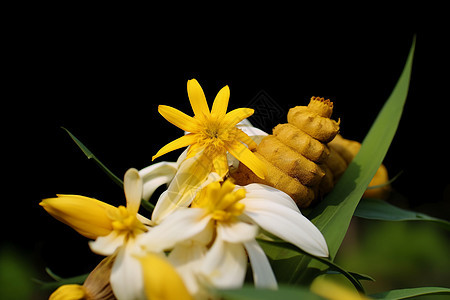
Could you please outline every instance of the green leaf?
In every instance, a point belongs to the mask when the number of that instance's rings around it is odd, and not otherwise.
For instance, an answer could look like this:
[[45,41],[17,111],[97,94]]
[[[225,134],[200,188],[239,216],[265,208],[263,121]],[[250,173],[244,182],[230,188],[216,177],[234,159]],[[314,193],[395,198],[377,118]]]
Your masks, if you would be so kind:
[[[414,38],[404,69],[393,91],[381,110],[361,146],[360,150],[334,188],[308,215],[311,220],[323,234],[327,242],[331,260],[333,260],[343,240],[355,210],[364,192],[383,160],[397,129],[402,113],[408,90],[412,67],[412,63],[415,46],[415,38]],[[317,261],[311,261],[310,257],[303,255],[299,255],[287,259],[279,264],[283,264],[283,275],[289,274],[288,282],[308,284],[320,273],[323,266],[317,265]]]
[[366,190],[375,189],[387,186],[394,182],[396,180],[397,180],[400,175],[402,175],[403,171],[400,171],[400,172],[388,181],[384,183],[378,185],[368,186],[366,189]]
[[[66,128],[62,127],[61,128],[66,131],[79,148],[81,149],[88,159],[93,159],[96,164],[121,188],[123,188],[123,181],[118,177],[103,164],[85,145],[68,130]],[[153,204],[146,200],[142,199],[141,202],[141,207],[150,212],[154,210],[155,206]]]
[[48,275],[53,279],[56,281],[59,281],[63,279],[63,278],[53,272],[50,268],[46,267],[45,270]]
[[63,285],[70,284],[83,284],[89,274],[85,274],[81,275],[69,278],[60,279],[56,281],[50,282],[45,282],[37,279],[33,279],[33,281],[39,284],[41,289],[44,290],[54,290]]
[[423,295],[431,295],[446,294],[450,294],[450,289],[441,287],[418,287],[420,288],[415,288],[403,289],[393,290],[386,292],[374,294],[369,296],[375,299],[391,300],[398,299],[405,299]]
[[123,188],[123,181],[107,168],[83,143],[78,139],[67,129],[63,127],[61,127],[62,129],[66,131],[79,148],[81,149],[88,159],[93,159],[94,162],[120,187]]
[[221,297],[225,300],[281,300],[279,299],[288,300],[309,299],[313,300],[318,299],[325,299],[313,293],[308,289],[303,287],[299,287],[280,285],[278,289],[279,290],[257,289],[251,286],[244,286],[243,288],[234,290],[223,290],[217,291],[217,295]]
[[[349,272],[348,272],[327,258],[319,257],[314,256],[291,244],[280,240],[270,241],[258,239],[259,244],[260,244],[267,256],[274,260],[277,260],[286,258],[295,257],[294,254],[300,254],[304,255],[321,263],[329,267],[330,271],[335,271],[345,276],[355,287],[360,292],[364,293],[364,289],[360,282]],[[285,252],[279,251],[279,247],[285,250]],[[287,256],[282,255],[286,254]]]
[[331,258],[334,258],[341,244],[349,225],[354,212],[365,190],[381,164],[386,154],[397,129],[402,113],[404,104],[407,96],[412,66],[413,55],[415,46],[415,40],[414,38],[409,55],[402,73],[393,91],[377,117],[370,130],[366,136],[359,152],[340,179],[338,183],[327,197],[322,201],[318,205],[310,214],[312,221],[321,231],[327,242]]
[[[358,273],[354,272],[347,272],[350,274],[356,279],[359,281],[363,280],[375,282],[375,279],[372,277],[368,275]],[[332,275],[335,274],[341,274],[340,272],[331,270],[329,270],[325,273],[328,274]]]
[[383,200],[377,199],[362,199],[358,205],[355,211],[354,215],[361,218],[378,220],[389,221],[429,221],[434,222],[442,226],[448,230],[450,230],[450,222],[442,219],[432,217],[425,214],[399,208],[390,204]]

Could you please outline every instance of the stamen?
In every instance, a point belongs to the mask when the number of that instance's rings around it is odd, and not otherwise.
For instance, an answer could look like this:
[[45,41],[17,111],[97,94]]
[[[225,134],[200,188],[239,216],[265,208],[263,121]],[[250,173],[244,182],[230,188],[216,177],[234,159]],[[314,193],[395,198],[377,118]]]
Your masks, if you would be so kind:
[[234,217],[241,215],[245,208],[245,204],[238,202],[244,198],[245,198],[245,189],[240,189],[233,191],[235,187],[231,180],[226,180],[221,186],[219,182],[214,182],[205,187],[197,196],[192,205],[192,207],[198,207],[203,208],[208,211],[208,213],[212,214],[212,218],[217,221],[225,222],[230,220]]

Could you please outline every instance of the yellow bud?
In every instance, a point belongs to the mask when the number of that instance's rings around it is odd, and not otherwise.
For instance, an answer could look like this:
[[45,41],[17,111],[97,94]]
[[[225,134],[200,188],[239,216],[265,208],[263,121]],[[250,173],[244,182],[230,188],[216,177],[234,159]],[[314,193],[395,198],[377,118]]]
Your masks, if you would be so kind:
[[311,291],[316,294],[326,299],[333,300],[369,300],[368,298],[354,290],[351,289],[345,286],[343,286],[328,279],[321,277],[317,277],[313,282],[311,286]]
[[84,236],[91,239],[95,239],[99,236],[104,236],[109,234],[113,229],[112,222],[107,213],[108,210],[117,209],[113,206],[95,199],[87,197],[75,195],[57,195],[57,198],[50,198],[42,200],[39,204],[50,214],[55,218],[71,227]]
[[87,295],[84,287],[80,285],[74,284],[68,284],[70,285],[65,285],[61,286],[50,295],[49,300],[79,300],[86,299]]
[[173,266],[163,257],[150,253],[140,259],[143,271],[145,293],[148,299],[157,300],[177,299],[178,300],[191,300],[192,298],[179,275]]

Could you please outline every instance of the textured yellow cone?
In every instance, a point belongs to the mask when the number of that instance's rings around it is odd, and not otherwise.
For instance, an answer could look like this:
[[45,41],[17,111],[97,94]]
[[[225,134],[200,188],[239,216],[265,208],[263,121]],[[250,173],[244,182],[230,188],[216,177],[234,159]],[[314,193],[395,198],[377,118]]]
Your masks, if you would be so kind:
[[172,265],[164,258],[150,253],[140,259],[142,264],[144,279],[144,288],[147,299],[156,300],[167,300],[171,299],[184,300],[192,299],[181,278]]
[[91,239],[95,239],[100,236],[108,235],[113,229],[111,219],[107,216],[107,211],[118,209],[113,206],[95,199],[87,197],[75,195],[57,195],[57,198],[50,198],[42,200],[40,204],[45,210],[55,218],[71,227],[84,236]]

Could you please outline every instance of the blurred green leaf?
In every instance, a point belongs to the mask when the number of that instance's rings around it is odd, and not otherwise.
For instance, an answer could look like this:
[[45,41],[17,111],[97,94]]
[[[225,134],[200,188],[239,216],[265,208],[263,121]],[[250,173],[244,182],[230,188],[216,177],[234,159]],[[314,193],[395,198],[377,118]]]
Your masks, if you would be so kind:
[[62,129],[66,131],[79,148],[81,149],[88,159],[93,159],[94,162],[120,187],[123,188],[123,181],[119,178],[102,163],[85,145],[78,139],[67,129],[63,127],[61,127]]
[[25,253],[22,253],[13,245],[6,244],[1,246],[0,251],[0,299],[6,299],[10,300],[21,299],[31,299],[33,292],[33,287],[32,282],[30,279],[33,275],[33,270],[29,260]]
[[361,218],[378,220],[389,221],[429,221],[434,222],[444,227],[445,229],[450,230],[450,222],[445,220],[432,217],[425,214],[399,208],[390,204],[383,200],[377,199],[362,199],[358,205],[355,211],[354,215]]
[[216,293],[225,300],[281,300],[279,299],[288,300],[309,299],[313,300],[317,299],[319,300],[323,298],[311,292],[309,289],[302,287],[287,286],[281,285],[278,290],[258,289],[252,286],[244,286],[243,288],[234,290],[221,290]]
[[449,294],[450,294],[450,289],[441,287],[422,287],[418,288],[400,289],[381,293],[374,294],[369,296],[375,299],[391,300],[400,299],[405,299],[423,295]]

